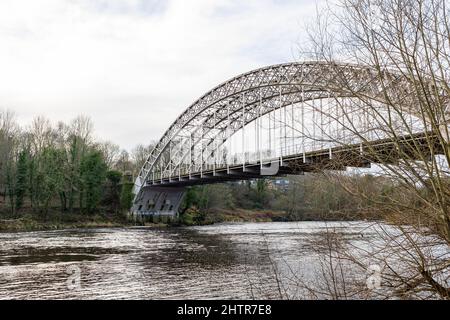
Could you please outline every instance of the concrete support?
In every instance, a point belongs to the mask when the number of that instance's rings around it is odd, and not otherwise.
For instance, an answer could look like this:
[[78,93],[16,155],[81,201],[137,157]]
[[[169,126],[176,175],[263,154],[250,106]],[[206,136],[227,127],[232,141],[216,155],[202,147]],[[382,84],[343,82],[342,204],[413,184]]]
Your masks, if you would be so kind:
[[135,215],[161,215],[176,216],[177,214],[185,193],[185,187],[171,187],[151,186],[142,188],[142,189],[135,201],[131,211]]

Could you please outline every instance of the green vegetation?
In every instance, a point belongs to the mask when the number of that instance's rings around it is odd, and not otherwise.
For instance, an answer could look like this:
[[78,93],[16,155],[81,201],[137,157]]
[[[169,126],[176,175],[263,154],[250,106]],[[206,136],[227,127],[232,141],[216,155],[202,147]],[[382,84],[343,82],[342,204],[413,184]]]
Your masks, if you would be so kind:
[[0,232],[38,231],[43,230],[69,229],[80,228],[101,228],[122,227],[132,224],[124,217],[106,214],[83,215],[79,214],[63,215],[56,213],[49,213],[46,218],[33,214],[24,214],[19,217],[21,218],[9,219],[4,219],[0,220]]
[[[133,199],[133,177],[140,169],[151,146],[134,148],[131,156],[110,142],[98,143],[92,137],[92,125],[89,119],[82,117],[77,118],[68,125],[61,123],[54,127],[47,119],[36,118],[30,127],[24,129],[19,127],[10,113],[0,113],[0,221],[0,230],[26,230],[62,227],[130,224],[125,218]],[[284,178],[286,185],[280,185],[269,179],[191,187],[187,191],[178,221],[165,221],[164,217],[151,219],[150,223],[165,224],[199,225],[225,221],[272,221],[378,219],[387,211],[392,211],[388,204],[401,201],[410,203],[407,192],[399,190],[393,181],[386,178],[369,175],[351,175],[333,174],[309,174],[302,176],[291,176]]]
[[309,220],[338,220],[377,219],[382,217],[382,211],[373,210],[367,211],[371,203],[382,202],[396,192],[392,182],[386,178],[369,175],[344,176],[346,180],[368,196],[364,198],[359,197],[347,190],[342,182],[343,177],[337,174],[330,176],[322,174],[309,174],[301,176],[290,176],[283,178],[285,185],[278,187],[274,180],[258,180],[224,184],[197,186],[189,188],[185,197],[180,217],[181,221],[186,225],[203,224],[226,221],[286,221]]
[[133,200],[134,196],[133,191],[134,183],[131,176],[127,176],[123,181],[122,186],[121,184],[120,199],[120,209],[123,210],[128,210],[132,205]]
[[101,154],[97,151],[92,150],[82,158],[80,169],[80,176],[81,180],[80,187],[80,209],[84,212],[91,214],[98,208],[98,205],[102,196],[103,186],[106,176],[107,167],[102,158]]
[[0,230],[27,230],[82,226],[115,226],[129,223],[124,218],[131,205],[132,198],[133,176],[139,169],[145,159],[144,155],[150,147],[138,146],[130,155],[125,151],[120,151],[119,147],[109,142],[97,142],[93,138],[91,121],[81,115],[68,124],[60,123],[53,125],[47,120],[41,117],[34,119],[31,125],[25,128],[19,126],[10,112],[0,112]]

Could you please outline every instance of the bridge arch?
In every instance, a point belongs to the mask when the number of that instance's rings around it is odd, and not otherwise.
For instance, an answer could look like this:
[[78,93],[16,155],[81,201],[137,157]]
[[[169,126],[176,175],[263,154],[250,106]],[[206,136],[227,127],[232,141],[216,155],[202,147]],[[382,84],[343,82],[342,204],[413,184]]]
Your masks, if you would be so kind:
[[[232,135],[252,122],[276,110],[294,104],[315,100],[339,97],[354,97],[355,93],[362,94],[373,100],[381,103],[385,102],[386,84],[398,91],[401,87],[407,94],[411,83],[403,76],[393,72],[375,70],[366,66],[315,61],[315,62],[292,63],[269,66],[239,75],[210,90],[191,105],[176,119],[153,149],[135,182],[136,199],[142,198],[141,192],[149,186],[148,181],[162,180],[178,175],[180,180],[182,175],[200,170],[194,164],[200,162],[202,171],[204,161],[218,156],[215,152],[217,144],[225,143]],[[215,144],[215,148],[211,148],[211,144]],[[414,109],[408,111],[414,114]]]

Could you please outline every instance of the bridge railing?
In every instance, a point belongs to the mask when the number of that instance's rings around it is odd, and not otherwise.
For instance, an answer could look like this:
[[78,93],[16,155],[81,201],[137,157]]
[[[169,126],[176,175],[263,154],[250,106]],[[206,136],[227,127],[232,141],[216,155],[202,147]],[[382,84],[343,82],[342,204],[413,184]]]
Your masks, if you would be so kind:
[[[246,139],[255,141],[244,144],[244,134],[238,134],[237,138],[240,151],[249,145],[253,151],[241,152],[231,152],[232,150],[227,148],[230,144],[225,144],[222,140],[203,143],[192,149],[193,158],[185,157],[180,165],[176,160],[171,159],[162,164],[162,168],[155,166],[148,176],[148,180],[176,179],[204,173],[247,164],[266,164],[276,159],[284,160],[283,157],[300,156],[310,152],[331,149],[337,147],[361,143],[363,140],[374,141],[388,137],[391,130],[396,130],[400,135],[410,133],[404,128],[404,124],[399,123],[398,127],[393,127],[384,128],[382,124],[375,122],[371,124],[367,121],[371,126],[362,126],[357,132],[330,124],[322,129],[316,127],[316,129],[297,133],[292,132],[291,137],[285,135],[288,130],[280,130],[277,126],[277,139],[272,135],[272,149],[262,147],[259,151],[258,148],[262,143],[254,135]],[[422,130],[419,120],[411,118],[408,124],[410,128],[414,128],[414,133]]]

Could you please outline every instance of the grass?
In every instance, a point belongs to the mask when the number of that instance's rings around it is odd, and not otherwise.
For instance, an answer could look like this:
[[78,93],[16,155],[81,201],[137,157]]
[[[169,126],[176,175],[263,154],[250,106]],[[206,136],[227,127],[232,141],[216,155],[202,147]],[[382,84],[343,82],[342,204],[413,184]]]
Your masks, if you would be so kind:
[[216,212],[212,212],[208,216],[216,221],[225,222],[267,222],[287,220],[289,215],[283,211],[259,210],[237,209],[232,210],[228,209],[223,209]]
[[288,214],[282,211],[260,210],[252,210],[236,208],[237,209],[210,209],[207,213],[194,209],[187,210],[180,218],[179,224],[184,225],[206,225],[223,222],[261,222],[284,221],[288,221],[289,219]]
[[52,230],[86,228],[107,228],[128,227],[137,225],[141,226],[156,227],[205,225],[224,222],[262,222],[285,221],[316,220],[327,220],[331,219],[335,216],[331,214],[324,216],[318,213],[303,214],[299,216],[290,216],[287,212],[259,209],[212,209],[207,212],[202,212],[194,208],[188,210],[176,220],[170,220],[166,217],[154,217],[147,219],[133,221],[123,214],[119,215],[117,214],[99,213],[92,215],[62,213],[55,210],[44,216],[36,214],[32,214],[26,211],[20,213],[20,217],[10,218],[5,214],[5,210],[0,210],[0,232],[16,232],[29,231]]
[[20,217],[12,218],[0,219],[0,232],[11,232],[30,231],[51,230],[85,228],[106,228],[130,226],[134,224],[123,216],[103,214],[99,213],[94,215],[69,214],[61,213],[50,213],[44,217],[39,215],[27,213],[22,213]]

